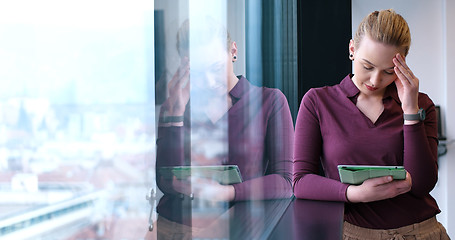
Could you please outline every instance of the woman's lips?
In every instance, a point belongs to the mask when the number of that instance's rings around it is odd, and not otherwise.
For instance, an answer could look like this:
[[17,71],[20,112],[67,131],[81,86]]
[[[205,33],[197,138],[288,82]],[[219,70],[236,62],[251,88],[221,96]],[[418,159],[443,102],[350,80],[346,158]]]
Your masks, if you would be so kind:
[[370,86],[366,84],[365,83],[366,88],[371,91],[374,91],[378,89],[378,88]]

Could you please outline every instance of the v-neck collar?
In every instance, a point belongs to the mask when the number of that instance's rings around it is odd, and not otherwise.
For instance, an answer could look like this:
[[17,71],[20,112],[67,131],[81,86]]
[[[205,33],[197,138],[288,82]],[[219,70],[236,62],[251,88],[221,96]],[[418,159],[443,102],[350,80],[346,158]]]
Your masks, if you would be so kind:
[[355,107],[367,122],[370,128],[377,127],[381,122],[387,112],[387,99],[391,99],[401,106],[401,102],[399,98],[395,83],[392,83],[387,87],[382,100],[384,107],[381,113],[374,123],[356,106],[357,102],[357,99],[359,95],[360,91],[354,83],[352,79],[353,74],[349,74],[341,81],[340,86],[346,97],[350,99]]

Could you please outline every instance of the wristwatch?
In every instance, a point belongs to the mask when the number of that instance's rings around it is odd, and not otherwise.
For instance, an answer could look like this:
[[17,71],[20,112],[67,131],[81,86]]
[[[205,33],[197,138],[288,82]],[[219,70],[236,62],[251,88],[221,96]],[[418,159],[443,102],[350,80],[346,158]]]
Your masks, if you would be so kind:
[[425,114],[425,110],[422,108],[419,109],[417,114],[404,114],[404,116],[403,114],[404,120],[417,120],[422,121],[424,120],[426,115]]
[[159,117],[159,122],[162,123],[173,123],[182,122],[184,121],[184,117],[182,116],[161,116],[163,117]]

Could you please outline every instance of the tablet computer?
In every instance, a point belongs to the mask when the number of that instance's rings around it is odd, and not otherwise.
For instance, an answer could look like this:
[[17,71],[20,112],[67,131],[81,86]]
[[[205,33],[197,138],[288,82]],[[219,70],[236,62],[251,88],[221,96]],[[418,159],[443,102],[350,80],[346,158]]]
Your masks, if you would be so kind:
[[232,184],[239,183],[243,181],[241,176],[240,171],[237,165],[218,165],[214,166],[183,166],[167,167],[163,167],[159,169],[160,173],[164,178],[168,179],[172,179],[174,175],[178,179],[185,179],[192,176],[214,180],[222,184],[227,185]]
[[392,176],[394,180],[402,180],[406,178],[406,171],[403,166],[387,166],[365,165],[338,165],[338,169],[341,182],[351,184],[355,184],[355,185],[363,183],[367,179],[385,176]]

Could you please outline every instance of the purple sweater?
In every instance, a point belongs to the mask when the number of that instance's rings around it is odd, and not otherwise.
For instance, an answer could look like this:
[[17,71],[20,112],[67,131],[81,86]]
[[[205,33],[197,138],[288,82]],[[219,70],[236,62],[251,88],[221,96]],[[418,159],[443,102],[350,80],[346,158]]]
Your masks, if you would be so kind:
[[[403,113],[395,84],[391,84],[387,89],[383,98],[384,110],[374,125],[356,106],[359,91],[351,79],[352,75],[348,75],[340,84],[334,86],[312,89],[307,92],[302,100],[296,123],[295,138],[294,194],[299,198],[335,201],[345,201],[345,220],[358,226],[377,229],[385,229],[396,228],[422,221],[434,216],[440,212],[436,202],[429,193],[436,184],[438,171],[437,166],[437,122],[434,104],[427,95],[420,92],[418,102],[420,107],[425,109],[427,115],[425,121],[414,125],[403,125]],[[402,165],[412,175],[412,187],[411,191],[391,199],[367,203],[348,203],[346,197],[347,184],[341,183],[337,168],[338,164],[387,165]],[[318,175],[321,165],[326,177]]]
[[[234,104],[223,117],[228,124],[228,157],[221,162],[212,164],[238,165],[243,179],[242,183],[234,184],[235,192],[235,201],[243,200],[262,199],[287,198],[292,196],[292,162],[294,131],[292,119],[286,97],[277,89],[253,86],[241,75],[239,81],[230,92]],[[189,135],[189,122],[185,122],[184,127],[159,127],[157,143],[157,169],[163,166],[189,165],[189,141],[185,141]],[[157,184],[164,193],[174,193],[170,183],[160,178],[157,170]]]

